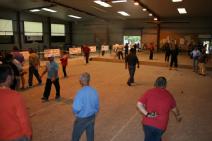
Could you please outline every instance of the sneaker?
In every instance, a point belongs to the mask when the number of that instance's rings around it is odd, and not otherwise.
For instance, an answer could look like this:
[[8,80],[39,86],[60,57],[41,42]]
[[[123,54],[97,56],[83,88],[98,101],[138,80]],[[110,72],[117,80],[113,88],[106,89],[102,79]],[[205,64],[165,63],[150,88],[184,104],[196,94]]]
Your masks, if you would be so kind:
[[40,99],[44,102],[47,102],[48,100],[48,98],[44,97],[43,97]]
[[126,85],[131,86],[131,83],[129,82],[126,83],[128,84]]
[[27,89],[28,88],[32,88],[34,86],[32,85],[28,85]]
[[61,97],[60,96],[56,96],[55,99],[56,100],[60,100]]

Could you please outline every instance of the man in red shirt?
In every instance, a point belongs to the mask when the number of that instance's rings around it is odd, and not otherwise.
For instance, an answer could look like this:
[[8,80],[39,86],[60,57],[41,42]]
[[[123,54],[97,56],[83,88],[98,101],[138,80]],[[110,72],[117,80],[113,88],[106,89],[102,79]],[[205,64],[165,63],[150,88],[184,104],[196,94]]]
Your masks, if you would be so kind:
[[7,65],[0,65],[0,141],[30,141],[32,137],[32,131],[31,127],[24,102],[20,94],[15,91],[11,90],[9,87],[11,84],[13,80],[13,72],[9,66]]
[[66,68],[68,64],[68,56],[66,52],[64,51],[62,56],[61,59],[60,59],[63,71],[64,77],[67,77]]
[[90,49],[87,45],[83,45],[82,49],[85,57],[86,63],[87,65],[89,63],[89,59]]
[[169,112],[171,111],[173,112],[175,116],[177,121],[181,121],[181,117],[178,109],[176,105],[176,102],[174,98],[170,93],[169,91],[165,89],[167,84],[167,81],[165,77],[158,77],[156,80],[154,86],[156,87],[149,90],[138,100],[137,105],[138,108],[145,117],[143,119],[143,125],[144,129],[145,137],[144,141],[161,141],[161,137],[165,130],[166,130],[169,118]]

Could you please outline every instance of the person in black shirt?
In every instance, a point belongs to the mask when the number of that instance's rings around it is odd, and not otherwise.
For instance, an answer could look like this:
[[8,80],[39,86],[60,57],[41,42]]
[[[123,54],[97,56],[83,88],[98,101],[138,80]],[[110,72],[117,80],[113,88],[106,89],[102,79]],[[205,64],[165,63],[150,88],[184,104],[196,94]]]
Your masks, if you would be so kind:
[[127,82],[128,86],[131,86],[131,83],[134,83],[134,76],[136,68],[136,64],[137,64],[137,68],[139,68],[139,62],[135,52],[135,49],[133,48],[130,49],[130,54],[126,56],[128,57],[125,58],[125,66],[126,70],[128,67],[130,77],[129,78]]

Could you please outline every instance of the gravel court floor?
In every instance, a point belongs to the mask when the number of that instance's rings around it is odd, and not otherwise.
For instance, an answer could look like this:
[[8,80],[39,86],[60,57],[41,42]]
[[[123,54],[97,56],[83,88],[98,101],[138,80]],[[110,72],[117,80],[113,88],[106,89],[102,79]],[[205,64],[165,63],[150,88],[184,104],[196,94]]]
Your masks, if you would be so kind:
[[[25,100],[29,111],[33,129],[33,141],[42,141],[46,140],[51,141],[65,141],[70,140],[73,126],[74,117],[71,111],[72,100],[76,92],[80,89],[79,80],[79,75],[85,71],[91,73],[91,86],[97,89],[100,95],[100,111],[96,119],[95,132],[95,141],[139,141],[144,139],[143,131],[140,122],[141,115],[136,108],[137,99],[148,89],[152,87],[155,79],[161,75],[167,77],[168,81],[168,88],[173,94],[176,99],[183,116],[183,121],[179,125],[171,114],[168,129],[164,135],[164,141],[186,141],[190,140],[197,141],[210,141],[212,134],[212,129],[210,121],[212,118],[212,111],[211,109],[212,105],[210,101],[211,97],[211,89],[212,76],[210,71],[207,77],[200,76],[187,69],[180,69],[177,71],[162,67],[142,66],[136,71],[135,78],[136,84],[130,88],[126,84],[128,77],[128,71],[124,69],[124,64],[120,63],[100,62],[91,61],[87,66],[82,59],[77,59],[70,61],[68,69],[69,78],[62,78],[62,72],[60,68],[60,80],[62,100],[58,102],[54,100],[55,92],[54,87],[52,87],[50,102],[42,104],[40,99],[43,93],[44,85],[35,87],[34,88],[22,91]],[[83,135],[81,141],[85,141],[85,135]],[[45,84],[45,77],[43,81]]]

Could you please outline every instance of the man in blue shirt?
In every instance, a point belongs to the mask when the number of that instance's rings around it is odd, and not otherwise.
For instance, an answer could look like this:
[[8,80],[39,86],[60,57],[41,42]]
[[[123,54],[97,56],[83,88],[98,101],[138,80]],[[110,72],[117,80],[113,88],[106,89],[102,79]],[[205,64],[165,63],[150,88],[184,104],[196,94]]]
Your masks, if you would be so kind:
[[47,77],[45,88],[43,95],[43,97],[41,99],[45,102],[46,100],[47,102],[50,94],[51,88],[52,83],[53,83],[56,89],[56,95],[55,99],[57,100],[60,99],[60,87],[58,73],[58,65],[54,60],[54,56],[52,55],[51,54],[48,58],[49,62],[46,64],[46,68],[42,74],[41,77],[43,77],[43,75],[47,72],[48,72]]
[[78,91],[74,99],[73,104],[73,113],[75,114],[76,118],[74,125],[72,136],[72,141],[79,141],[82,134],[86,129],[86,131],[87,141],[94,141],[94,130],[95,116],[96,114],[99,110],[99,98],[98,94],[96,90],[89,86],[90,78],[90,74],[86,72],[80,75],[80,83],[82,87],[82,89]]

